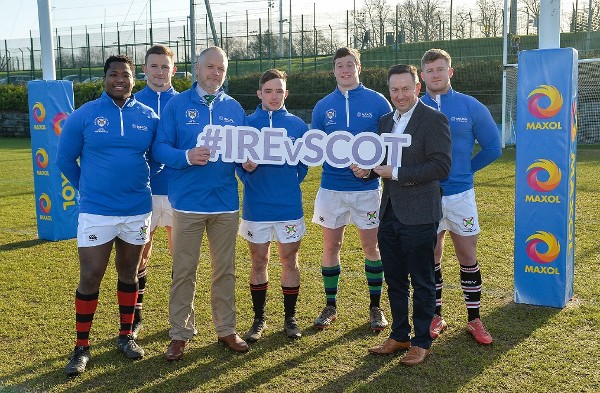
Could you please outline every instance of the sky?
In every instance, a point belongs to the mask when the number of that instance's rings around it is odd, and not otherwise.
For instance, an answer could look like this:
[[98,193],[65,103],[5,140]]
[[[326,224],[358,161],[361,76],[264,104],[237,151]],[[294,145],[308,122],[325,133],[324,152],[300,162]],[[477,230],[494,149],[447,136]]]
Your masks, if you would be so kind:
[[[52,27],[60,30],[64,29],[88,26],[113,25],[135,22],[148,23],[151,4],[153,21],[163,21],[164,27],[168,18],[182,25],[189,14],[190,0],[48,0],[52,8]],[[0,48],[5,40],[24,39],[29,37],[31,30],[34,37],[38,37],[38,0],[0,0],[0,6],[3,16],[0,26]],[[318,17],[324,18],[325,27],[338,25],[339,29],[345,26],[344,10],[360,9],[366,0],[281,0],[283,5],[283,18],[289,16],[289,6],[291,1],[293,13],[296,17],[300,14],[312,15],[315,4]],[[279,0],[210,0],[212,13],[215,20],[225,20],[226,13],[229,21],[245,21],[247,12],[250,19],[258,20],[259,16],[265,22],[269,2],[273,1],[272,21],[278,21]],[[476,0],[453,0],[453,11],[466,8],[475,9]],[[198,13],[202,19],[206,13],[205,0],[195,0]],[[561,8],[569,8],[576,0],[561,0]],[[394,5],[404,0],[387,0],[387,4]],[[448,8],[451,0],[437,0]],[[519,0],[518,9],[524,8],[521,0]],[[579,0],[579,3],[588,3],[584,0]],[[502,3],[504,0],[492,0]]]
[[[190,0],[49,0],[52,8],[52,28],[60,28],[80,26],[130,22],[145,22],[149,17],[149,8],[151,3],[153,20],[172,18],[183,20],[189,15]],[[34,37],[38,36],[38,0],[0,0],[0,9],[4,15],[0,24],[0,40],[9,40],[29,37],[31,29]],[[245,18],[247,9],[250,16],[264,16],[267,12],[269,0],[211,0],[210,4],[214,18],[224,18],[224,13],[228,12],[228,18]],[[331,12],[336,10],[339,17],[339,10],[352,9],[354,1],[359,9],[363,0],[330,0],[325,1],[303,0],[293,0],[293,12],[312,14],[313,6],[316,2],[317,13]],[[204,0],[196,0],[197,13],[206,14]],[[289,12],[290,0],[282,0],[284,19]],[[276,15],[274,20],[278,20],[279,6],[279,0],[274,0],[275,6],[273,11]]]

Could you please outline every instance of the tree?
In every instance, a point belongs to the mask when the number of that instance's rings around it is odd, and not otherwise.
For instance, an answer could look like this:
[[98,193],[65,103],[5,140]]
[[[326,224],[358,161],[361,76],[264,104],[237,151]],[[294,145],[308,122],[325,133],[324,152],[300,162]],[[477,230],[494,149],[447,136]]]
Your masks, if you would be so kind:
[[477,0],[476,5],[479,12],[479,20],[477,22],[481,29],[482,34],[486,37],[494,37],[500,35],[502,31],[502,17],[503,11],[501,8],[502,3],[492,0]]

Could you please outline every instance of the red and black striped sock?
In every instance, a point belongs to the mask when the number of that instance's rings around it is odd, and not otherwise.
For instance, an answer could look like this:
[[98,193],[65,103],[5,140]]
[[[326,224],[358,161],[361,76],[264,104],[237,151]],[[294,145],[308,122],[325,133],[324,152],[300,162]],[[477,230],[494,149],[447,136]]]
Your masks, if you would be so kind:
[[138,293],[137,300],[135,305],[135,309],[134,322],[142,322],[142,317],[143,299],[145,291],[147,279],[147,268],[142,268],[144,269],[139,270],[137,275],[138,277]]
[[251,296],[253,305],[254,317],[256,319],[265,319],[265,312],[266,304],[267,290],[269,285],[268,280],[267,282],[260,284],[255,285],[251,284],[250,285]]
[[76,346],[89,347],[89,335],[93,319],[98,303],[99,292],[88,294],[82,294],[76,289],[75,303],[76,319],[76,331],[77,335]]
[[282,286],[282,290],[284,298],[284,309],[285,319],[295,316],[296,312],[296,307],[299,291],[300,286],[292,287],[286,287]]
[[132,334],[132,327],[134,319],[134,311],[138,293],[138,283],[128,284],[119,280],[117,287],[117,297],[119,306],[120,318],[120,327],[119,336],[126,336]]

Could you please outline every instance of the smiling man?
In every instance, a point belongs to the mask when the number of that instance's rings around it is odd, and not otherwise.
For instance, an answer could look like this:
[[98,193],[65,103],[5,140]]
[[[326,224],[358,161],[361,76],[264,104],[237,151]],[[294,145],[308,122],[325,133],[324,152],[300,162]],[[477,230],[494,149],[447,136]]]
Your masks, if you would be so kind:
[[246,124],[246,115],[240,104],[222,90],[222,86],[225,80],[228,64],[227,54],[220,47],[209,47],[200,53],[195,68],[197,80],[190,89],[171,99],[162,113],[156,140],[153,146],[154,158],[171,169],[168,196],[173,208],[173,253],[172,280],[169,304],[171,342],[165,354],[168,361],[180,360],[188,343],[196,332],[194,309],[194,301],[196,289],[196,277],[203,237],[206,230],[209,245],[212,275],[211,280],[211,302],[213,321],[217,334],[217,340],[236,352],[248,352],[248,344],[236,334],[235,283],[235,248],[239,216],[238,184],[235,175],[235,163],[226,163],[221,160],[209,161],[211,150],[204,146],[197,146],[197,138],[206,125],[220,125],[241,126]]
[[[368,178],[382,177],[384,185],[380,211],[381,220],[378,237],[392,316],[392,330],[388,339],[382,344],[369,349],[372,354],[384,355],[403,350],[409,350],[399,362],[410,366],[422,363],[429,354],[432,341],[429,331],[435,307],[434,255],[438,223],[442,215],[440,181],[448,175],[451,163],[451,141],[447,118],[441,113],[423,104],[418,97],[421,87],[415,66],[398,64],[388,69],[388,83],[391,100],[396,109],[380,120],[379,133],[406,134],[411,136],[411,145],[404,148],[400,167],[385,165],[375,167]],[[411,324],[409,318],[409,302],[412,285],[412,327],[415,333],[411,338]]]
[[[321,225],[323,238],[322,275],[327,304],[314,322],[315,328],[322,329],[329,327],[337,317],[337,299],[338,285],[341,272],[340,253],[346,225],[353,223],[357,226],[363,252],[365,256],[364,265],[370,298],[369,313],[371,331],[382,331],[388,324],[380,305],[383,277],[383,270],[377,242],[377,228],[379,224],[378,210],[380,198],[380,184],[378,178],[365,181],[355,176],[355,165],[344,168],[335,168],[325,162],[323,166],[321,185],[316,197],[312,222]],[[361,71],[360,54],[356,49],[343,47],[337,50],[333,58],[333,69],[337,84],[336,89],[317,103],[312,114],[312,128],[321,130],[328,134],[337,131],[347,131],[354,135],[363,132],[377,132],[378,120],[391,110],[391,106],[383,95],[365,87],[360,83],[359,76]],[[361,176],[368,176],[370,172],[361,170]]]
[[[300,287],[300,273],[298,261],[298,252],[301,239],[307,230],[304,222],[300,184],[308,172],[306,164],[259,165],[249,161],[236,171],[244,186],[242,220],[239,231],[240,236],[247,240],[252,263],[250,278],[250,288],[254,313],[254,322],[244,338],[249,342],[254,342],[260,339],[266,326],[265,315],[268,282],[268,268],[271,242],[276,240],[282,267],[281,282],[284,305],[284,330],[288,338],[301,338],[301,332],[296,319],[296,304]],[[288,137],[294,141],[302,137],[308,129],[306,123],[286,110],[284,103],[288,95],[287,84],[287,75],[283,71],[272,69],[265,72],[260,78],[257,94],[261,102],[254,113],[248,117],[248,124],[262,131],[262,127],[286,129]]]
[[[133,335],[135,339],[142,328],[142,315],[143,299],[146,291],[147,275],[147,268],[152,249],[152,240],[157,227],[165,227],[167,235],[169,252],[172,248],[171,230],[172,226],[172,208],[167,195],[170,172],[168,168],[164,169],[151,177],[150,182],[152,194],[152,217],[150,227],[150,240],[144,248],[138,272],[138,279],[139,285],[138,298],[135,309],[135,315],[133,329]],[[178,68],[174,64],[174,52],[169,48],[162,45],[156,45],[148,49],[145,58],[145,64],[141,67],[146,75],[146,87],[136,94],[136,99],[149,106],[160,116],[162,111],[171,98],[178,94],[171,84],[172,78]],[[161,165],[150,158],[150,168],[156,168]]]
[[104,83],[105,91],[99,99],[86,103],[74,112],[66,121],[59,140],[57,160],[58,166],[71,183],[79,192],[79,216],[77,238],[80,269],[80,278],[75,297],[77,339],[74,352],[65,370],[67,375],[74,376],[84,372],[90,357],[89,333],[98,302],[100,284],[108,265],[113,246],[115,250],[115,264],[118,276],[117,293],[120,316],[120,329],[117,344],[118,349],[131,359],[144,357],[144,351],[137,344],[132,336],[132,327],[138,290],[137,271],[144,245],[148,242],[148,228],[150,224],[152,205],[149,181],[150,173],[146,156],[156,133],[158,118],[152,109],[140,103],[132,96],[134,64],[127,56],[109,56],[104,65]]

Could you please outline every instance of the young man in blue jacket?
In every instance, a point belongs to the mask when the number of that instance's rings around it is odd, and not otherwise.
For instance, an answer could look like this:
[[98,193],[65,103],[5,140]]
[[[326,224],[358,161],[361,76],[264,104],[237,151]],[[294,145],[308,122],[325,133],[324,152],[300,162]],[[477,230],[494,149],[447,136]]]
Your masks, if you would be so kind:
[[246,115],[240,104],[224,92],[222,87],[227,71],[228,61],[226,53],[220,47],[209,47],[200,53],[195,69],[197,80],[190,89],[171,99],[162,113],[156,140],[152,149],[154,158],[169,168],[170,172],[168,196],[173,208],[173,256],[172,279],[169,303],[170,336],[171,340],[165,355],[169,362],[183,358],[186,346],[196,332],[194,309],[196,278],[202,242],[205,230],[209,244],[211,264],[211,299],[212,315],[219,342],[237,352],[248,352],[248,345],[236,334],[235,283],[235,248],[239,217],[238,183],[235,174],[235,163],[228,163],[221,160],[209,161],[211,150],[206,145],[198,146],[198,137],[206,125],[237,126],[246,125]]
[[[150,183],[152,195],[152,215],[150,227],[150,239],[144,248],[140,265],[138,271],[138,280],[139,284],[138,297],[135,309],[135,315],[133,329],[133,337],[137,339],[138,334],[142,328],[142,318],[143,298],[146,290],[147,276],[147,268],[152,249],[152,242],[155,230],[159,227],[165,227],[169,251],[171,251],[172,208],[167,196],[169,172],[168,168],[164,168],[150,179]],[[146,76],[146,87],[136,94],[136,99],[152,108],[159,117],[169,100],[178,93],[171,84],[172,78],[177,69],[174,63],[174,52],[169,48],[162,45],[154,45],[146,52],[145,63],[142,68]],[[150,159],[150,168],[155,168],[161,165],[154,160]]]
[[[282,267],[281,285],[284,301],[284,331],[289,338],[301,338],[301,330],[298,326],[296,316],[296,305],[300,287],[300,272],[298,262],[298,253],[301,239],[306,231],[303,213],[300,184],[307,174],[308,168],[305,164],[261,165],[248,161],[236,170],[244,187],[242,219],[239,230],[239,235],[247,240],[252,261],[252,267],[250,275],[250,288],[254,314],[254,322],[245,336],[247,342],[259,341],[266,326],[265,315],[267,292],[269,284],[268,269],[271,241],[276,240]],[[253,114],[248,117],[248,125],[260,130],[264,127],[286,129],[288,137],[293,141],[303,136],[308,129],[306,123],[286,110],[284,103],[288,93],[286,87],[287,75],[280,70],[272,69],[265,72],[260,78],[257,94],[261,101]]]
[[[356,178],[351,168],[335,168],[325,162],[323,166],[321,185],[315,200],[313,222],[322,226],[323,240],[322,274],[326,298],[326,306],[314,322],[314,326],[319,329],[328,328],[337,317],[337,290],[341,271],[340,260],[340,252],[346,225],[353,223],[357,226],[362,248],[365,255],[364,265],[370,296],[370,328],[374,331],[382,331],[388,324],[380,307],[383,278],[383,269],[377,241],[378,216],[381,194],[379,178],[368,181]],[[317,103],[313,111],[312,120],[312,128],[321,130],[328,134],[337,131],[347,131],[355,135],[362,132],[377,132],[379,119],[391,111],[391,105],[383,95],[363,86],[359,79],[361,69],[360,54],[356,49],[343,47],[337,50],[333,59],[333,69],[337,84],[336,89]]]
[[[468,313],[467,330],[479,344],[489,345],[494,341],[480,319],[480,305],[482,281],[476,253],[476,246],[480,229],[474,189],[474,174],[494,161],[501,156],[501,144],[497,127],[488,109],[475,98],[458,92],[452,89],[450,80],[454,72],[449,54],[441,49],[431,49],[424,54],[421,61],[422,72],[421,76],[426,84],[426,94],[421,100],[426,104],[444,113],[449,120],[451,132],[452,148],[452,162],[449,176],[440,182],[443,192],[442,202],[443,214],[438,230],[438,239],[435,251],[436,308],[430,331],[432,338],[436,338],[448,327],[441,314],[443,281],[441,263],[445,234],[449,231],[460,266],[461,285]],[[475,140],[482,148],[473,156]]]
[[152,207],[149,179],[150,173],[146,156],[154,138],[159,120],[153,110],[139,102],[132,96],[134,64],[127,56],[109,56],[104,65],[104,92],[101,97],[82,106],[67,119],[59,140],[57,162],[64,175],[79,192],[79,215],[77,237],[80,271],[80,278],[75,298],[77,340],[73,354],[65,370],[67,375],[74,376],[84,372],[90,357],[89,333],[98,302],[100,284],[108,265],[113,244],[116,252],[115,264],[118,275],[117,293],[120,315],[120,326],[117,348],[129,358],[136,359],[144,357],[144,351],[137,344],[132,336],[132,327],[138,290],[137,271],[144,245],[149,241],[148,231]]

